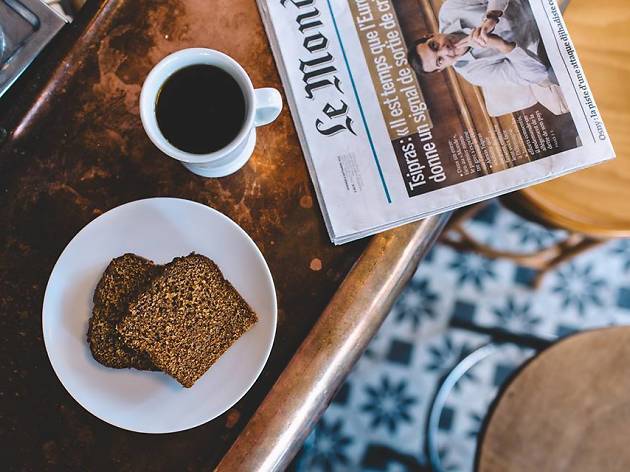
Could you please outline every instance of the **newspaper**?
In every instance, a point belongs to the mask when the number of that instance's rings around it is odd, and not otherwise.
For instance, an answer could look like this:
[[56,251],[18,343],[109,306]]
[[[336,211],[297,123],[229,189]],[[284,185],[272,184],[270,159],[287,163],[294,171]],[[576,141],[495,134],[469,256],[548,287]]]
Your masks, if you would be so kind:
[[331,240],[337,245],[435,214],[460,207],[574,171],[614,157],[612,146],[555,0],[257,0],[263,18]]

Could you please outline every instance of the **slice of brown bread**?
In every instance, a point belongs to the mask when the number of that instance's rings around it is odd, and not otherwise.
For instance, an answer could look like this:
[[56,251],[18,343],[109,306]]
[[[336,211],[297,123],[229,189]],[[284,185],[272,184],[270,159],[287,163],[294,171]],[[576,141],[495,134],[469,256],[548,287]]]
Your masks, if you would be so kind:
[[176,258],[165,266],[161,274],[151,281],[150,286],[129,305],[129,313],[118,325],[117,329],[126,344],[139,351],[147,353],[156,366],[173,377],[186,387],[191,387],[237,339],[247,331],[257,320],[256,315],[240,295],[224,277],[215,263],[205,256],[192,253],[185,257]]
[[127,313],[129,302],[138,295],[161,270],[160,266],[156,266],[153,262],[136,255],[128,253],[112,260],[104,272],[95,290],[93,298],[94,306],[89,324],[87,335],[88,342],[93,356],[98,362],[106,366],[116,368],[128,368],[132,367],[141,370],[158,370],[146,354],[137,352],[125,344],[116,330],[116,326]]

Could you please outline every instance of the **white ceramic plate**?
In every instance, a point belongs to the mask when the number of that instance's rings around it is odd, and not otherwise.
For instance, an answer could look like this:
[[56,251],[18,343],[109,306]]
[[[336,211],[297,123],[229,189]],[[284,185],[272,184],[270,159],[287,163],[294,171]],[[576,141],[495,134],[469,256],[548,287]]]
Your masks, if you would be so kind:
[[[53,368],[66,389],[88,411],[110,424],[135,432],[162,433],[181,431],[200,425],[220,415],[237,402],[249,389],[262,371],[271,350],[275,333],[277,312],[275,291],[271,275],[263,256],[249,236],[234,222],[222,214],[201,204],[175,198],[152,198],[122,205],[98,217],[79,232],[63,251],[50,276],[43,303],[43,332],[46,348]],[[160,263],[168,262],[177,256],[186,255],[193,251],[205,255],[214,260],[228,279],[257,313],[259,321],[230,348],[192,388],[183,388],[174,379],[163,373],[104,367],[93,359],[86,341],[86,334],[91,313],[93,291],[105,268],[113,258],[131,252]]]

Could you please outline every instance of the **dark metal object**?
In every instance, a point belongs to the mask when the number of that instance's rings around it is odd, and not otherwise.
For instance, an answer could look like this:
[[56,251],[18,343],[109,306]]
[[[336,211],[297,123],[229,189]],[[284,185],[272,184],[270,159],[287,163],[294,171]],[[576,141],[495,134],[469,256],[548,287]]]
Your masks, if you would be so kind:
[[36,56],[67,22],[67,21],[39,0],[0,0],[0,96],[2,96],[6,91],[31,63]]
[[437,442],[437,436],[439,428],[439,421],[445,406],[447,398],[457,383],[469,371],[479,363],[498,352],[501,346],[507,344],[513,344],[540,352],[551,346],[557,339],[541,338],[526,334],[515,333],[499,328],[490,328],[477,325],[454,317],[450,324],[451,327],[462,329],[490,336],[491,341],[482,345],[466,355],[453,366],[440,381],[435,392],[429,407],[429,412],[425,432],[425,450],[431,470],[435,472],[444,472]]
[[551,338],[543,338],[523,333],[518,333],[499,328],[480,326],[465,320],[454,317],[450,323],[450,327],[462,329],[484,335],[490,336],[495,343],[511,343],[526,348],[530,348],[539,351],[544,350],[556,341],[557,337]]
[[480,362],[497,352],[498,344],[488,343],[474,350],[458,362],[445,376],[439,384],[429,408],[429,415],[427,421],[425,433],[425,447],[429,464],[432,471],[437,472],[445,472],[441,461],[437,443],[437,435],[439,427],[439,421],[445,406],[449,394],[460,379],[472,368]]
[[[244,66],[256,86],[282,88],[254,0],[219,0],[211,2],[180,0],[112,0],[86,5],[74,22],[56,38],[55,45],[0,102],[0,123],[10,134],[0,148],[0,378],[3,466],[8,469],[43,470],[48,468],[90,470],[183,470],[217,465],[329,303],[341,281],[363,253],[368,240],[337,247],[329,242],[288,109],[270,126],[258,129],[258,143],[252,160],[238,173],[222,179],[204,179],[193,175],[161,153],[150,143],[141,126],[137,102],[142,82],[153,65],[169,53],[186,47],[201,46],[224,50]],[[84,411],[64,390],[50,367],[41,338],[41,303],[50,271],[64,247],[81,227],[103,212],[125,202],[152,196],[171,196],[191,199],[215,208],[231,217],[251,235],[267,259],[275,280],[279,304],[278,332],[269,362],[256,384],[235,407],[210,423],[186,432],[159,436],[134,434],[109,426]],[[372,258],[361,257],[359,270],[373,270],[385,254],[371,251]],[[337,375],[345,375],[352,363],[346,361]]]

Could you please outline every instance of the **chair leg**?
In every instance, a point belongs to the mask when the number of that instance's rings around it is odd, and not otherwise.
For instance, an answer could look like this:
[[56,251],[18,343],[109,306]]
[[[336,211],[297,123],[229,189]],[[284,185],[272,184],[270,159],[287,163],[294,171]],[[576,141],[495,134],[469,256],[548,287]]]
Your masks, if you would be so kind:
[[550,246],[530,253],[522,253],[496,250],[490,246],[475,239],[465,228],[465,224],[484,208],[486,203],[471,205],[453,216],[446,230],[441,236],[440,241],[459,251],[474,252],[491,259],[507,259],[518,265],[533,269],[538,272],[531,283],[534,288],[539,288],[545,275],[560,265],[587,251],[606,243],[608,239],[596,239],[577,233],[570,233],[566,239]]
[[465,223],[472,219],[485,208],[489,205],[489,201],[484,201],[474,204],[470,205],[459,210],[453,213],[447,224],[447,225],[443,234],[446,234],[449,230],[461,227]]
[[581,254],[605,244],[609,240],[602,240],[594,239],[584,236],[579,240],[570,245],[565,245],[562,252],[558,256],[547,262],[545,266],[537,271],[537,273],[532,282],[533,287],[538,289],[541,285],[545,275],[562,264],[568,262]]

